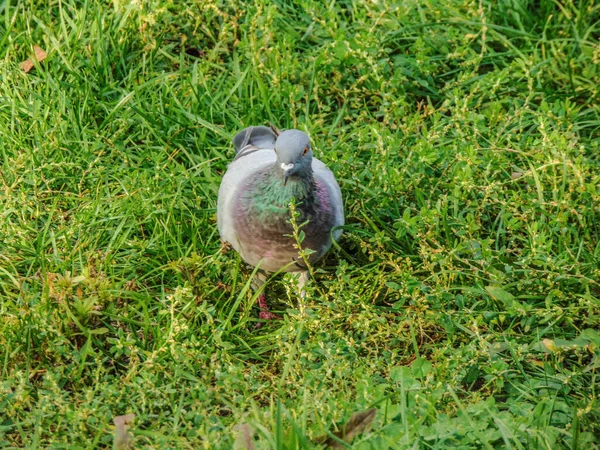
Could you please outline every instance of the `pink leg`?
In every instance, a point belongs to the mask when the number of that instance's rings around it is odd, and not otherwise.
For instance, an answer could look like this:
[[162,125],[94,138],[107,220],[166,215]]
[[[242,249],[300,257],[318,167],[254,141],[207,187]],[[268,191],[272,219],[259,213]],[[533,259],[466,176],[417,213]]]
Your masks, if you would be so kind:
[[280,319],[282,318],[273,313],[269,311],[266,299],[265,294],[260,294],[257,300],[260,311],[259,314],[259,318],[265,320]]

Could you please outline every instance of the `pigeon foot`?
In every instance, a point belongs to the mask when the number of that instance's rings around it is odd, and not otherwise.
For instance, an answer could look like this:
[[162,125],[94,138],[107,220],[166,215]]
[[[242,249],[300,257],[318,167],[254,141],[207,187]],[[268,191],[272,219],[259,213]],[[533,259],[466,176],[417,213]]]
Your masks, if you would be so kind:
[[[258,305],[260,310],[259,313],[259,318],[263,320],[280,320],[281,317],[269,311],[268,305],[267,303],[265,294],[260,294],[257,300]],[[263,322],[258,322],[255,327],[257,329],[263,326]]]

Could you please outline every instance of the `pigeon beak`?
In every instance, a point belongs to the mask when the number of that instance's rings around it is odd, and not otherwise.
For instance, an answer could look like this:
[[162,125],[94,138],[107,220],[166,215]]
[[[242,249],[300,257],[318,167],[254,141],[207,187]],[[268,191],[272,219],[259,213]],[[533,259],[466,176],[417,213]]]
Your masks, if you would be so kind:
[[283,184],[285,187],[288,179],[291,174],[292,169],[294,168],[294,164],[287,164],[283,163],[282,162],[281,167],[283,170]]

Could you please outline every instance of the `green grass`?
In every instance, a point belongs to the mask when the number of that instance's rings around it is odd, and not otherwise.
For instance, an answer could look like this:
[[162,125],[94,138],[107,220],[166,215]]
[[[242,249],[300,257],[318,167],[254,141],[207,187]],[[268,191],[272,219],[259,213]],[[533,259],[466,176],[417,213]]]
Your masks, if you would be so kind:
[[[315,439],[339,429],[355,411],[377,407],[373,428],[355,440],[352,449],[600,449],[600,63],[600,3],[596,0],[403,1],[191,1],[9,0],[0,7],[0,448],[113,448],[113,416],[135,413],[135,448],[232,448],[238,424],[253,426],[256,448],[320,448]],[[316,155],[334,170],[344,193],[347,226],[339,247],[330,253],[304,301],[295,296],[292,280],[276,278],[267,284],[271,300],[284,319],[255,331],[257,313],[249,286],[250,272],[235,253],[221,253],[214,212],[220,178],[234,152],[230,139],[242,127],[270,122],[282,128],[296,127],[311,133]],[[48,58],[27,75],[19,67],[36,43],[48,52]]]

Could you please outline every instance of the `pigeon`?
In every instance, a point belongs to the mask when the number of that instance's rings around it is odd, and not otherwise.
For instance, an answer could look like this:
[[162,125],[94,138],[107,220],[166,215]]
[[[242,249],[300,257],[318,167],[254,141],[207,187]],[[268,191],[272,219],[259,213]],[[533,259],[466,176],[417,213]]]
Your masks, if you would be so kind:
[[[218,194],[217,216],[218,228],[222,241],[235,249],[247,264],[260,268],[252,284],[258,290],[266,280],[265,273],[281,272],[293,272],[298,280],[298,287],[304,292],[303,288],[308,279],[308,271],[305,262],[299,255],[296,241],[292,235],[290,204],[294,201],[298,215],[296,221],[304,235],[301,245],[304,250],[310,249],[308,261],[311,265],[321,259],[331,247],[332,239],[337,241],[341,236],[344,223],[344,212],[341,191],[332,171],[322,162],[314,157],[309,137],[305,132],[295,129],[280,131],[273,126],[251,126],[237,133],[233,139],[236,154],[223,177]],[[260,293],[258,300],[260,319],[272,319],[278,317],[269,311],[264,293]]]

